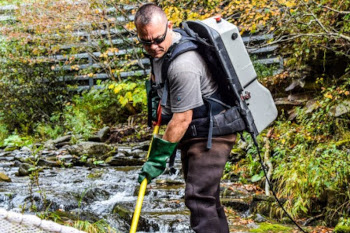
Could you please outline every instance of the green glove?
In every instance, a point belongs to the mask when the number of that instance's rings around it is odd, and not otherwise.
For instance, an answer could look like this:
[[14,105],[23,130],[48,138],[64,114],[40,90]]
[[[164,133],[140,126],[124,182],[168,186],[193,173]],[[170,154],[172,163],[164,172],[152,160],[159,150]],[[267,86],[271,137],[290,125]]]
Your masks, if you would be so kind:
[[163,173],[166,167],[166,163],[168,158],[172,155],[178,143],[172,143],[162,139],[155,136],[153,136],[153,138],[150,151],[148,160],[145,163],[142,168],[138,178],[138,182],[141,183],[146,177],[149,184],[150,183],[152,179],[156,178],[157,177]]

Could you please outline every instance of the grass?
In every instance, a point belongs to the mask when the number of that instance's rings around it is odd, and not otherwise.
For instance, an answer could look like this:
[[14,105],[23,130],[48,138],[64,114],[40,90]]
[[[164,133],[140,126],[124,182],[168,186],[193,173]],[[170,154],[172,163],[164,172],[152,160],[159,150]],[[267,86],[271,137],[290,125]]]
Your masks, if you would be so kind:
[[263,223],[259,225],[259,228],[250,230],[250,232],[257,232],[255,233],[266,232],[276,233],[279,232],[291,232],[292,230],[292,228],[284,226],[277,224],[265,223]]

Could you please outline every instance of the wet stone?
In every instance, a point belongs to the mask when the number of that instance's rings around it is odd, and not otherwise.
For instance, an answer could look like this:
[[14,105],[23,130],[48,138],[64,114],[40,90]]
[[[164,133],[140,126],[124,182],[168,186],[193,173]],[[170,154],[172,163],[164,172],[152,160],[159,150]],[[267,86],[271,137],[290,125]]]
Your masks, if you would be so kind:
[[94,135],[88,139],[89,141],[100,142],[105,142],[108,138],[110,134],[110,127],[106,126],[108,127],[105,127],[100,130],[95,134],[97,135]]
[[266,218],[259,214],[256,214],[254,221],[259,223],[267,221],[266,220]]
[[0,164],[0,168],[1,167],[5,168],[14,166],[14,163],[12,162],[1,162]]
[[14,161],[15,159],[15,157],[9,157],[11,156],[7,157],[0,157],[0,161]]
[[15,175],[20,176],[26,176],[30,174],[30,173],[29,169],[33,167],[32,165],[24,163],[20,164],[20,165],[18,169],[18,173]]
[[16,150],[12,152],[12,156],[13,156],[17,159],[22,158],[26,158],[32,155],[32,153],[30,152],[24,151],[24,152],[22,151]]
[[27,152],[31,153],[32,150],[28,147],[24,146],[19,150],[23,152]]
[[40,159],[37,164],[38,166],[42,166],[55,167],[59,167],[60,165],[60,163],[56,161],[52,161],[48,160]]
[[63,156],[58,156],[57,159],[63,162],[68,162],[72,163],[76,162],[77,158],[71,155],[61,155]]
[[92,142],[83,142],[76,145],[74,145],[68,148],[68,150],[71,154],[76,155],[88,155],[100,157],[105,155],[114,150],[115,149],[111,146],[104,143]]
[[253,201],[262,201],[271,202],[275,202],[275,201],[274,197],[261,194],[257,195],[254,195],[253,197]]
[[87,202],[85,203],[90,203],[94,201],[105,200],[109,198],[110,197],[110,193],[102,189],[98,188],[94,188],[87,190],[87,191],[82,199],[82,201]]
[[148,151],[149,146],[150,142],[151,141],[143,141],[145,142],[141,142],[134,146],[133,147],[134,150]]
[[13,154],[11,152],[5,151],[0,151],[0,157],[12,156],[11,155]]
[[126,156],[132,156],[132,149],[129,147],[118,147],[118,154],[121,153],[119,154],[124,154]]
[[241,199],[228,199],[224,198],[226,199],[222,199],[222,202],[224,206],[226,206],[230,207],[235,210],[239,212],[245,212],[249,210],[250,208],[250,202],[246,202]]
[[10,178],[4,173],[0,172],[0,183],[2,181],[7,182],[11,182],[11,178]]
[[70,141],[72,136],[70,135],[65,135],[67,136],[63,136],[58,138],[54,140],[48,140],[44,145],[45,148],[52,150],[59,148],[65,145],[68,145]]
[[110,165],[113,166],[138,166],[143,165],[144,161],[143,161],[139,159],[132,158],[126,157],[115,156],[107,158],[105,162]]
[[118,204],[116,204],[113,208],[112,213],[119,215],[121,218],[127,221],[130,221],[132,217],[132,214],[129,210],[122,206]]
[[140,155],[145,155],[146,152],[142,150],[138,149],[136,149],[132,151],[132,156],[135,158],[145,157]]

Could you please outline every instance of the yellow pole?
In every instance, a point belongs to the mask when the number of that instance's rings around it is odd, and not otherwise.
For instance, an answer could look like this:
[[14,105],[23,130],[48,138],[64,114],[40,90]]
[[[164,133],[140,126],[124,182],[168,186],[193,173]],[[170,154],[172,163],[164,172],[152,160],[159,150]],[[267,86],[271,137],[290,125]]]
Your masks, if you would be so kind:
[[143,202],[144,197],[147,185],[147,178],[143,180],[140,186],[139,194],[138,197],[134,213],[130,230],[130,233],[134,233],[136,232],[139,219]]
[[[141,211],[144,198],[146,189],[147,188],[147,184],[148,182],[146,177],[141,183],[138,198],[136,204],[134,213],[131,224],[130,233],[136,233],[138,223]],[[161,109],[160,104],[159,104],[157,112],[158,113],[158,117],[157,122],[155,126],[153,131],[153,135],[154,135],[158,134],[161,120]],[[146,159],[148,159],[150,152],[153,140],[153,137],[150,143]]]

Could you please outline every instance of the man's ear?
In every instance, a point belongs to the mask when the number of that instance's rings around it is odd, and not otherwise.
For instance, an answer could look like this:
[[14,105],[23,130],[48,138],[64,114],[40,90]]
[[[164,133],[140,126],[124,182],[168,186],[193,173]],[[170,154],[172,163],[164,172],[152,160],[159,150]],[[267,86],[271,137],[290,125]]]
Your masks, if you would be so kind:
[[172,21],[168,21],[168,29],[172,30],[173,28],[173,22]]

